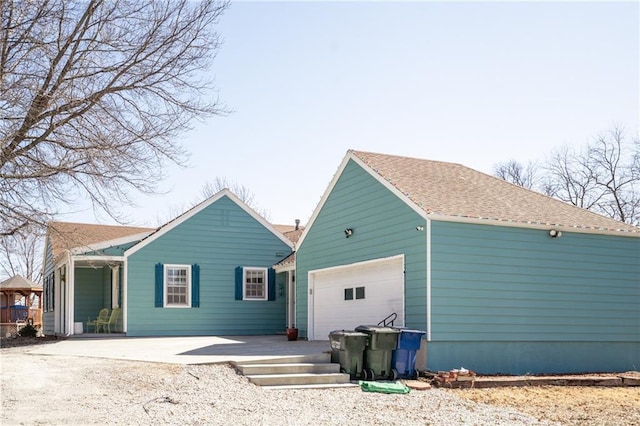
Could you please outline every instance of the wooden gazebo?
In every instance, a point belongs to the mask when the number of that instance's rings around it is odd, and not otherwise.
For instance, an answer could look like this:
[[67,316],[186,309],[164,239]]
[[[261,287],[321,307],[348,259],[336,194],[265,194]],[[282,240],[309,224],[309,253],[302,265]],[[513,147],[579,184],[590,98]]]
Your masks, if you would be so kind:
[[42,285],[33,282],[19,275],[16,275],[0,283],[0,336],[5,337],[7,333],[16,334],[19,323],[32,323],[34,327],[42,328],[42,309],[43,303],[42,299],[43,289]]

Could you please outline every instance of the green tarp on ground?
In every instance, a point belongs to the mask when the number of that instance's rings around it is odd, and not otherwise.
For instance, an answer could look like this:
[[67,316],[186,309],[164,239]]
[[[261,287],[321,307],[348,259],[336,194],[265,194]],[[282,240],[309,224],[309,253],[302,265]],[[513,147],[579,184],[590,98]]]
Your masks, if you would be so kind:
[[359,385],[363,391],[371,392],[388,393],[405,394],[410,392],[410,390],[404,383],[400,382],[386,382],[364,381],[359,381]]

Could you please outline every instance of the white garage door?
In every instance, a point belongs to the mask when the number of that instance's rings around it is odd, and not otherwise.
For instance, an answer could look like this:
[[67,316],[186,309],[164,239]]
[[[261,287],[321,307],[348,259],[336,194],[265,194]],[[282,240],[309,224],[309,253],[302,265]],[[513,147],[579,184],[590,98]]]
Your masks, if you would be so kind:
[[329,333],[334,330],[351,330],[360,325],[375,325],[392,313],[399,315],[393,325],[400,326],[404,325],[404,255],[313,271],[309,275],[309,322],[310,340],[328,340]]

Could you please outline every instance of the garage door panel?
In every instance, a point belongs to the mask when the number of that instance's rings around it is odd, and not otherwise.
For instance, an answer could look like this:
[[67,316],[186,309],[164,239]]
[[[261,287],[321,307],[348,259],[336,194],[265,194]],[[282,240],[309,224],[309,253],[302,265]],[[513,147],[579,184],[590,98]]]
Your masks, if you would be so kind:
[[[353,329],[358,326],[376,324],[394,312],[398,315],[395,325],[404,325],[404,267],[403,256],[390,259],[383,259],[362,264],[333,268],[329,271],[314,271],[313,323],[314,339],[319,340],[327,339],[329,333],[333,330],[344,329]],[[345,300],[345,289],[350,289],[351,300]],[[358,288],[364,289],[364,294],[359,294]]]

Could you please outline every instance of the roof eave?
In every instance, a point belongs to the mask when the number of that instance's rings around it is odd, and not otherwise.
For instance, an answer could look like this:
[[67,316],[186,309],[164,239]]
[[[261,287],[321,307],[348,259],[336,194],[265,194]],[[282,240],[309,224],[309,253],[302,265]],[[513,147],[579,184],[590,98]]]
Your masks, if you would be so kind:
[[429,213],[427,217],[433,221],[453,222],[469,224],[478,224],[494,226],[522,228],[540,230],[549,230],[554,229],[566,232],[584,233],[589,234],[605,235],[621,237],[631,237],[640,238],[640,230],[637,232],[600,228],[583,227],[549,223],[523,222],[502,219],[482,218],[477,218],[462,216],[448,216],[435,213]]

